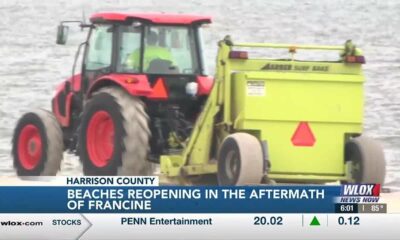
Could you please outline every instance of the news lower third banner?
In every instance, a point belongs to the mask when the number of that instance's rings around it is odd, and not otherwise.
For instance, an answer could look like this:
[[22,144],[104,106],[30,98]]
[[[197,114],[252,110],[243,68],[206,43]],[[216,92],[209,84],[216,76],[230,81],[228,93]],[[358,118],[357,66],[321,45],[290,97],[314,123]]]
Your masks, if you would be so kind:
[[56,187],[41,186],[37,187],[24,187],[0,187],[0,212],[5,213],[130,213],[134,212],[139,213],[333,213],[335,209],[333,202],[334,197],[340,195],[340,187],[299,187],[295,186],[285,187],[158,187],[69,187],[62,186]]
[[[159,186],[159,177],[41,177],[22,180],[0,178],[0,239],[130,239],[134,236],[139,239],[165,239],[178,237],[188,239],[211,239],[215,237],[222,239],[263,238],[266,234],[275,238],[295,239],[300,236],[317,239],[323,237],[324,231],[314,229],[324,229],[330,231],[344,229],[349,232],[346,236],[358,233],[354,229],[369,231],[365,239],[374,236],[374,226],[384,224],[377,221],[389,215],[375,213],[386,213],[388,207],[380,199],[380,184],[353,184],[333,186],[315,185],[295,185],[225,186]],[[381,226],[389,232],[399,230],[389,225]],[[399,222],[399,215],[391,214],[392,221]],[[313,236],[313,231],[321,231]],[[304,229],[312,227],[303,234]]]

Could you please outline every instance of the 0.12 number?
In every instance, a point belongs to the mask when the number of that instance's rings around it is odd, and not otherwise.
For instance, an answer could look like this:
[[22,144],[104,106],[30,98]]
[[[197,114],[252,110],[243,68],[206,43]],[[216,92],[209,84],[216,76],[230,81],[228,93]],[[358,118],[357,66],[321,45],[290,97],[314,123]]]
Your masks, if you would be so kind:
[[340,216],[342,217],[338,217],[338,224],[341,225],[360,225],[360,221],[359,217],[347,217],[347,218]]

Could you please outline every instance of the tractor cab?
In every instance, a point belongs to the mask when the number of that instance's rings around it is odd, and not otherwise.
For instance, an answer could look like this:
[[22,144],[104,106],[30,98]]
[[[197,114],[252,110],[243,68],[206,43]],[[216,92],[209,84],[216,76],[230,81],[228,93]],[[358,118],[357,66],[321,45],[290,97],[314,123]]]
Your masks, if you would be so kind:
[[[79,74],[74,73],[72,77],[61,85],[53,101],[53,111],[57,119],[66,130],[64,135],[66,144],[73,151],[76,147],[74,136],[80,123],[80,116],[86,102],[98,91],[111,86],[121,89],[133,97],[139,98],[146,105],[146,113],[149,117],[149,126],[151,133],[149,158],[158,161],[159,155],[181,149],[190,134],[193,124],[197,118],[213,85],[213,78],[206,75],[202,52],[201,29],[203,25],[212,22],[209,17],[189,15],[172,14],[118,13],[99,13],[91,16],[89,24],[81,24],[81,28],[89,28],[87,40],[80,45],[76,58],[82,53],[83,57],[81,70]],[[67,38],[68,28],[67,21],[61,23],[58,28],[57,39],[57,44],[65,44]],[[76,60],[73,68],[73,72],[77,71]]]
[[[133,14],[111,13],[97,13],[90,18],[92,24],[81,24],[81,26],[90,28],[88,38],[84,45],[84,62],[82,68],[82,87],[84,91],[89,91],[99,77],[112,73],[128,75],[146,76],[151,86],[155,85],[161,75],[181,77],[180,84],[171,83],[167,80],[163,82],[173,88],[172,94],[179,94],[179,90],[185,90],[187,82],[195,82],[202,86],[190,85],[191,95],[197,94],[196,90],[202,95],[208,93],[212,84],[212,79],[201,77],[206,76],[202,52],[201,29],[202,25],[212,22],[209,17],[186,15],[162,14]],[[58,27],[57,44],[65,44],[68,28],[65,24],[70,22],[66,20]],[[167,89],[161,89],[158,82],[156,98],[166,98]]]
[[153,16],[149,16],[145,19],[139,18],[135,14],[131,17],[127,17],[125,21],[115,21],[115,17],[102,14],[97,14],[92,17],[93,26],[89,40],[89,46],[85,61],[86,70],[91,71],[113,67],[112,71],[117,73],[140,74],[159,74],[204,75],[199,28],[203,23],[208,22],[207,19],[187,19],[184,21],[177,19],[175,24],[166,16],[160,15],[169,21],[167,22],[162,18],[158,18],[156,22]]

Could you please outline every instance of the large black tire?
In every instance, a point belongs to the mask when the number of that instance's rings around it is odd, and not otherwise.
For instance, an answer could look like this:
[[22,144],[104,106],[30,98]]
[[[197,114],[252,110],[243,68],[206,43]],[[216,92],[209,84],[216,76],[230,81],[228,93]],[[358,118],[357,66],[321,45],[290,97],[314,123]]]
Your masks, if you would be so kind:
[[261,144],[257,138],[247,133],[234,133],[224,139],[221,145],[218,156],[218,171],[217,176],[219,185],[243,185],[260,184],[263,176],[263,156]]
[[374,140],[364,136],[354,138],[350,139],[346,144],[345,149],[345,161],[351,161],[352,165],[351,170],[351,176],[352,180],[356,183],[376,183],[383,184],[385,179],[386,167],[383,149],[379,143]]
[[19,120],[14,130],[12,142],[12,153],[14,165],[18,176],[55,176],[59,170],[63,156],[64,146],[63,144],[62,131],[59,124],[51,112],[42,109],[38,109],[24,114]]
[[[80,127],[78,144],[80,159],[83,165],[83,170],[85,175],[150,175],[152,171],[151,163],[147,161],[149,146],[150,131],[148,125],[148,116],[145,111],[144,103],[138,98],[130,95],[122,89],[115,87],[105,87],[96,92],[90,100],[85,104]],[[109,139],[110,143],[104,142],[104,138]],[[96,129],[95,133],[90,129]],[[99,124],[95,123],[99,120]]]

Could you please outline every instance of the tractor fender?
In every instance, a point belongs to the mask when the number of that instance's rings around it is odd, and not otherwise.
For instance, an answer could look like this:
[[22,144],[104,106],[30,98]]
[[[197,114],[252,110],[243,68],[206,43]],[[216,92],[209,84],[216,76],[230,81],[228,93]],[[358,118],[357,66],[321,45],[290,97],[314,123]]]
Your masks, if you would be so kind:
[[[78,74],[71,77],[60,84],[56,87],[56,91],[55,95],[52,100],[52,110],[57,120],[62,127],[68,127],[70,124],[71,109],[72,99],[74,92],[80,91],[81,85],[81,76],[82,75]],[[70,85],[70,91],[66,91],[66,85],[68,82]]]
[[[52,110],[57,120],[63,128],[64,127],[68,127],[70,124],[70,120],[71,112],[70,114],[71,108],[71,102],[73,94],[74,93],[70,92],[64,96],[62,101],[58,100],[60,99],[59,95],[55,96],[52,101]],[[61,108],[63,108],[65,112],[61,112]],[[59,94],[63,94],[62,92]]]
[[148,79],[146,75],[142,75],[120,74],[109,74],[111,75],[106,75],[99,78],[95,80],[93,84],[90,87],[86,96],[90,97],[94,92],[103,87],[112,85],[116,85],[127,91],[130,94],[134,96],[149,96],[153,91],[149,83]]
[[77,74],[69,78],[63,82],[58,85],[57,84],[56,91],[56,96],[60,91],[64,91],[66,82],[69,82],[72,87],[73,91],[77,92],[80,91],[81,83],[81,74]]

